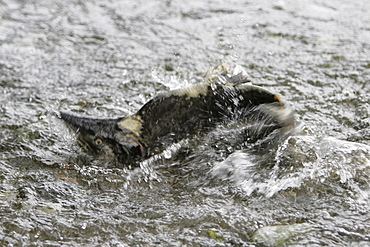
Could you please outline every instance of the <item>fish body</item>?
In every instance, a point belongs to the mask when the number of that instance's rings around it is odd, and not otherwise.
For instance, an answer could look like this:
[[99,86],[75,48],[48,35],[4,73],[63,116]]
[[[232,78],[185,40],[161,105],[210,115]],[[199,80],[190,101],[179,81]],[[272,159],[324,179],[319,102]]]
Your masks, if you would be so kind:
[[[174,90],[160,94],[153,98],[134,114],[129,116],[116,118],[104,119],[77,116],[66,112],[60,112],[60,118],[64,120],[71,129],[78,131],[78,141],[85,149],[97,154],[114,157],[116,161],[122,163],[144,159],[158,153],[162,148],[186,138],[190,138],[201,132],[206,131],[225,121],[240,119],[251,119],[262,122],[269,127],[264,129],[264,134],[278,128],[292,128],[295,124],[292,110],[285,106],[278,95],[262,88],[251,84],[248,75],[238,67],[229,69],[223,64],[208,72],[204,82],[197,85],[178,90]],[[262,133],[254,133],[258,135]]]

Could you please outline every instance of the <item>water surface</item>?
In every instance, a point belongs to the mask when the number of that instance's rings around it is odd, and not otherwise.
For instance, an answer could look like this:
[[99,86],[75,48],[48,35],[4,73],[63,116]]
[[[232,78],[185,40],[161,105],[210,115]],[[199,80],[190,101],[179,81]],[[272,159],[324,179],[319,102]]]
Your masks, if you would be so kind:
[[[153,1],[26,1],[0,0],[0,129],[0,243],[5,246],[149,246],[153,245],[174,246],[264,246],[293,245],[366,246],[370,239],[370,187],[370,97],[370,22],[368,1],[329,0],[322,3],[315,1]],[[113,169],[96,165],[75,142],[75,136],[54,115],[54,111],[67,110],[82,114],[101,117],[121,116],[133,113],[157,93],[184,87],[201,81],[206,71],[222,62],[241,65],[247,70],[255,84],[280,94],[295,110],[297,118],[302,124],[300,132],[273,148],[259,152],[248,152],[249,145],[237,142],[238,125],[222,126],[193,140],[187,140],[170,147],[161,155],[143,162],[138,169]]]

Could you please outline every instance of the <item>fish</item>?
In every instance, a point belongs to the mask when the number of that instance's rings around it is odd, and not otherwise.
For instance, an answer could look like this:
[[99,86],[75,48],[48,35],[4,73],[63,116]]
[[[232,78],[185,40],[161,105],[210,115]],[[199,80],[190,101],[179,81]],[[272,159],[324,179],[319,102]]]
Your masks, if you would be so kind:
[[296,124],[293,110],[285,104],[279,95],[271,92],[261,87],[252,84],[249,76],[241,66],[230,67],[223,63],[207,72],[202,83],[191,86],[158,94],[141,107],[135,114],[113,118],[97,118],[85,116],[80,116],[70,112],[60,111],[59,116],[69,128],[77,133],[77,141],[87,152],[104,157],[108,157],[110,161],[119,164],[131,164],[139,162],[159,153],[166,147],[187,138],[194,138],[201,133],[211,131],[217,125],[240,119],[254,122],[258,127],[249,134],[248,140],[262,138],[277,129],[293,129]]

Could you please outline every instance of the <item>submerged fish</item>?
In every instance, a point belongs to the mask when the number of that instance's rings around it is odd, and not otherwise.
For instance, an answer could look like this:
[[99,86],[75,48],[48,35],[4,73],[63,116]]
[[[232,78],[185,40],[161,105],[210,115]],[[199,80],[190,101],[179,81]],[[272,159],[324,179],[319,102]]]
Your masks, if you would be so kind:
[[252,85],[246,72],[240,67],[230,68],[223,64],[208,72],[203,83],[183,89],[170,91],[156,96],[144,105],[137,113],[130,116],[106,119],[102,119],[79,116],[70,113],[60,112],[60,118],[64,120],[70,128],[78,132],[78,142],[88,151],[103,156],[122,164],[126,164],[142,160],[158,153],[164,148],[185,138],[190,138],[226,121],[241,119],[253,120],[257,127],[254,131],[248,133],[250,140],[264,137],[277,129],[293,129],[295,124],[292,110],[285,106],[278,95],[270,92],[260,87]]

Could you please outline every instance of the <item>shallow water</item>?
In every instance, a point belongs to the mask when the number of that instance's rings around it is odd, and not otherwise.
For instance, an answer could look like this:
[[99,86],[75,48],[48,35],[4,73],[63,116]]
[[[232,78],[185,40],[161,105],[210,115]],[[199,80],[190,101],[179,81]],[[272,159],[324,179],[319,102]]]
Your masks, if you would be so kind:
[[[0,0],[0,83],[2,94],[0,101],[0,151],[0,243],[5,246],[135,246],[160,245],[217,246],[292,245],[367,246],[370,240],[370,187],[370,97],[370,22],[368,1],[306,1],[302,3],[295,1],[147,1],[20,1]],[[65,110],[100,117],[122,116],[133,113],[157,93],[200,82],[208,69],[222,61],[243,66],[251,76],[253,83],[278,93],[294,108],[302,130],[273,149],[250,153],[246,145],[237,142],[238,127],[223,126],[194,140],[187,140],[169,147],[165,152],[144,162],[137,169],[113,169],[91,164],[90,157],[76,144],[74,135],[54,115],[54,111]]]

